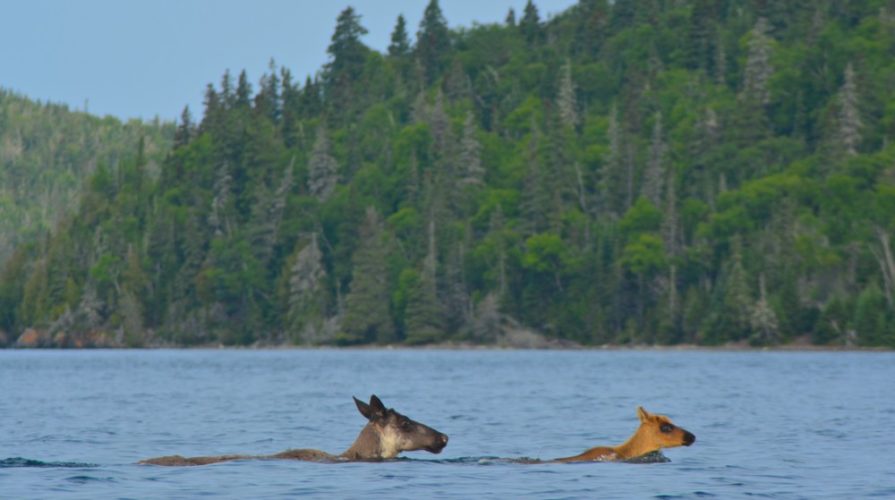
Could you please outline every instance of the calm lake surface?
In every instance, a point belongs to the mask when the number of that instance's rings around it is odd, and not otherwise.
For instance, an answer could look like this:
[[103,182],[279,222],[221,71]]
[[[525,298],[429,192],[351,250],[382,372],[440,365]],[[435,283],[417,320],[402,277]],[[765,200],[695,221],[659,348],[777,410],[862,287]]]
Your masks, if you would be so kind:
[[[895,353],[632,351],[271,350],[24,351],[0,350],[0,498],[289,498],[684,498],[701,497],[836,498],[895,497]],[[320,464],[291,461],[238,461],[202,467],[170,468],[135,464],[141,459],[160,455],[267,454],[307,446],[337,453],[346,450],[364,424],[350,396],[366,399],[374,392],[389,406],[450,436],[450,443],[440,455],[414,451],[400,460],[377,463]],[[667,415],[698,437],[693,447],[665,450],[669,463],[518,464],[500,459],[526,457],[546,459],[576,454],[595,445],[621,443],[637,428],[636,406]]]

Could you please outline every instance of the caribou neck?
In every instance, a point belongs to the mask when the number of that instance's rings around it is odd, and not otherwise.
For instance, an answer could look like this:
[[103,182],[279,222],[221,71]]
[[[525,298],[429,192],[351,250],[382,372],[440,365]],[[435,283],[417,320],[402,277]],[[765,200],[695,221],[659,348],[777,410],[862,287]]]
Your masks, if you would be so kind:
[[371,460],[392,458],[397,455],[397,451],[387,450],[383,450],[381,431],[374,423],[368,423],[362,430],[350,448],[341,454],[340,457],[351,460]]

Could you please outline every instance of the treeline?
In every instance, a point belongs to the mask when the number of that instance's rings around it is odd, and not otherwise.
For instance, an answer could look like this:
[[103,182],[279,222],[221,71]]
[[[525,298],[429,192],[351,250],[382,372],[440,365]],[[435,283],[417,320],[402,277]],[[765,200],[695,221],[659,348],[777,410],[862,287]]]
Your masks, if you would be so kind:
[[495,342],[512,327],[530,327],[549,337],[588,344],[623,343],[777,344],[807,338],[818,344],[895,345],[895,260],[892,255],[895,214],[895,8],[891,1],[782,2],[585,0],[546,22],[531,1],[521,13],[509,12],[504,24],[450,30],[436,0],[430,0],[413,41],[403,18],[399,17],[384,55],[364,46],[362,21],[351,7],[339,14],[329,48],[330,63],[301,83],[273,63],[254,89],[244,72],[207,87],[201,120],[185,111],[158,179],[148,175],[145,151],[93,175],[78,214],[64,222],[54,237],[21,247],[4,271],[0,291],[0,326],[11,338],[30,327],[63,345],[76,335],[100,335],[125,345],[292,343],[301,344],[428,343],[446,341]]
[[77,208],[83,182],[101,165],[114,169],[122,159],[133,156],[141,139],[155,173],[169,146],[174,124],[144,123],[136,120],[124,123],[112,117],[100,118],[61,105],[37,103],[0,87],[0,266],[8,259],[17,245],[42,236],[53,229],[64,215],[72,213]]

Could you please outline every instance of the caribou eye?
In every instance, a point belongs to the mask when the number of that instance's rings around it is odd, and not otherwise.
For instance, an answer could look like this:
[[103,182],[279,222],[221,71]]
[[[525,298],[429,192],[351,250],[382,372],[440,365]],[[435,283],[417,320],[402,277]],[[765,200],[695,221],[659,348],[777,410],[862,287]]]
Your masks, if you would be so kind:
[[662,424],[660,427],[661,432],[666,433],[671,433],[674,427],[670,424]]

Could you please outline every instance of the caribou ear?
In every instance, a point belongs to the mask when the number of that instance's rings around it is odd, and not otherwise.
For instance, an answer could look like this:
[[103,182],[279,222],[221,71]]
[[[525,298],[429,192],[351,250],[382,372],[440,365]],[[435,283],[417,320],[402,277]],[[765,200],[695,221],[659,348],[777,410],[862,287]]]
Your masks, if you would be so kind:
[[641,422],[646,422],[653,416],[648,412],[642,407],[638,407],[637,410],[638,416]]
[[355,403],[360,413],[366,418],[370,420],[373,414],[373,411],[369,405],[359,400],[355,397],[353,397]]
[[387,409],[380,399],[375,395],[371,395],[370,401],[369,405],[373,412],[377,416],[383,416],[387,413]]

